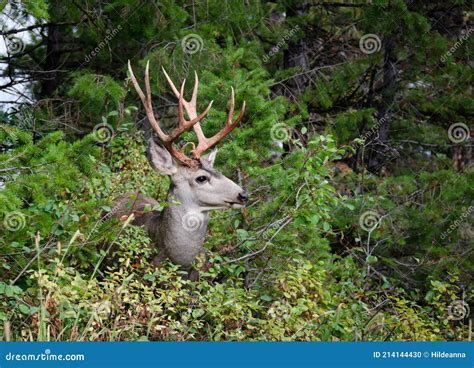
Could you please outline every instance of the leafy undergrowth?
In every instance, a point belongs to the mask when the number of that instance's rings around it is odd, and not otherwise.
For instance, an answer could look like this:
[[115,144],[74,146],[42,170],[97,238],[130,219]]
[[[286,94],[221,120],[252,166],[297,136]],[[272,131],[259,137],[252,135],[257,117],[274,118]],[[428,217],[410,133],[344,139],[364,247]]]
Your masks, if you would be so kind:
[[6,316],[15,326],[13,340],[115,341],[120,340],[290,340],[334,341],[359,339],[368,340],[454,340],[462,338],[466,333],[461,326],[448,318],[446,313],[448,306],[456,297],[456,287],[452,284],[433,283],[432,292],[435,296],[426,305],[420,306],[410,300],[412,296],[399,289],[374,291],[367,289],[367,280],[360,276],[359,266],[349,257],[314,264],[300,257],[289,260],[286,271],[277,276],[271,288],[245,288],[243,277],[230,276],[218,282],[216,278],[225,265],[213,258],[211,269],[202,273],[199,281],[186,281],[175,265],[167,264],[156,270],[146,261],[150,254],[147,237],[141,228],[126,227],[117,240],[122,246],[113,265],[99,277],[81,272],[64,264],[66,250],[55,249],[56,256],[28,276],[33,285],[25,291],[0,283],[0,299],[4,307],[11,308]]

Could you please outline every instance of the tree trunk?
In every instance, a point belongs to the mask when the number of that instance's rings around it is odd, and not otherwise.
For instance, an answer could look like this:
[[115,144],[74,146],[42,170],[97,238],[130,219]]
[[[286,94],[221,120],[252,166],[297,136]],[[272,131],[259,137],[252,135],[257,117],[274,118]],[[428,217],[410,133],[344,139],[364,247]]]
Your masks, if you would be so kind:
[[390,122],[389,112],[394,102],[394,98],[396,93],[396,80],[397,76],[396,63],[396,58],[394,54],[394,40],[391,36],[384,40],[383,86],[381,102],[377,105],[378,117],[380,124],[378,128],[378,135],[369,146],[367,166],[370,172],[379,173],[383,168],[389,156],[388,142],[389,138]]
[[[60,78],[58,69],[61,67],[61,41],[62,39],[60,26],[54,25],[50,25],[47,30],[47,39],[46,43],[47,47],[46,57],[43,66],[43,71],[49,72],[42,79],[40,84],[41,86],[40,98],[46,98],[51,97],[60,84]],[[50,14],[55,14],[60,7],[60,3],[57,1],[52,1],[49,6]]]
[[[300,68],[300,72],[304,72],[310,69],[307,53],[309,47],[306,38],[302,38],[295,43],[290,43],[284,53],[284,69],[296,67]],[[303,74],[301,74],[287,81],[286,85],[296,96],[305,90],[309,80],[307,76]],[[299,5],[287,8],[287,17],[301,17],[307,15],[308,5],[308,1],[302,1]]]

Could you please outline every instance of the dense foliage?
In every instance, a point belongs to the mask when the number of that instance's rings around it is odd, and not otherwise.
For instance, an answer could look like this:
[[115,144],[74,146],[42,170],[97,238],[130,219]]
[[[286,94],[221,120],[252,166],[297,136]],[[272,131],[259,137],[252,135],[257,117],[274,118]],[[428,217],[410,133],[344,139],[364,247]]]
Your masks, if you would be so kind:
[[[74,2],[33,0],[0,4],[3,19],[11,19],[1,31],[7,45],[0,89],[11,94],[20,85],[25,97],[0,109],[0,340],[468,340],[469,304],[473,302],[473,182],[471,123],[473,116],[471,57],[472,12],[465,1],[430,2],[394,0],[344,2],[294,1],[185,1],[93,0],[82,6]],[[149,263],[155,252],[144,229],[104,217],[118,196],[127,192],[139,192],[155,198],[165,207],[169,179],[158,175],[148,164],[143,151],[151,130],[125,71],[128,58],[141,81],[148,60],[156,113],[168,127],[176,122],[176,102],[160,70],[162,65],[176,82],[200,72],[199,107],[214,99],[213,109],[203,125],[209,134],[219,131],[226,118],[231,85],[236,89],[237,105],[247,101],[247,116],[220,146],[216,166],[252,193],[246,209],[213,212],[205,245],[210,256],[197,281],[188,280],[178,267],[168,263],[156,269]]]

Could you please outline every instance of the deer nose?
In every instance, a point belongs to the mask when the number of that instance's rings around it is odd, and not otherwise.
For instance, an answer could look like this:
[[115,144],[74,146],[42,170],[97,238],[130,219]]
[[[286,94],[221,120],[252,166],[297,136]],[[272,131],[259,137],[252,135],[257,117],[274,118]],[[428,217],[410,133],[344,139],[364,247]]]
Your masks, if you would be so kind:
[[249,197],[247,193],[245,192],[241,192],[240,194],[239,192],[238,199],[242,202],[247,202]]

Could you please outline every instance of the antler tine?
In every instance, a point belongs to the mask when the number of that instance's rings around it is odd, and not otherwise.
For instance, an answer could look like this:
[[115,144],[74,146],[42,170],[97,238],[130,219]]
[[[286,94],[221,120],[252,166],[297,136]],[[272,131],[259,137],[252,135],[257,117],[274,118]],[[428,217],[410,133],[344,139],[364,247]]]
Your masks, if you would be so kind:
[[235,100],[234,99],[234,90],[232,86],[231,89],[231,95],[229,111],[227,120],[226,125],[227,126],[231,124],[232,122],[233,117]]
[[148,60],[146,65],[145,72],[145,83],[146,97],[147,105],[150,106],[151,106],[151,89],[149,79],[149,62]]
[[230,105],[226,126],[232,126],[233,130],[238,123],[239,123],[243,116],[245,112],[246,104],[245,100],[242,105],[241,111],[238,116],[236,120],[232,123],[234,111],[234,103],[235,105],[234,98],[234,90],[232,86],[231,88],[231,98]]
[[145,103],[145,96],[141,88],[138,83],[136,78],[133,72],[133,70],[131,66],[130,60],[128,60],[128,71],[129,71],[132,82],[139,96],[143,103]]
[[176,97],[179,98],[180,94],[177,89],[176,87],[167,73],[163,66],[162,65],[162,70],[168,83],[173,91]]
[[[172,140],[183,132],[188,131],[191,127],[195,128],[198,138],[204,136],[200,127],[198,128],[201,134],[198,134],[198,130],[196,130],[196,127],[199,123],[209,112],[212,105],[213,101],[211,101],[206,109],[197,117],[196,109],[192,110],[189,105],[190,103],[183,98],[184,93],[185,79],[178,94],[178,109],[179,125],[170,135]],[[187,112],[191,120],[187,121],[184,117],[183,106]]]
[[[187,104],[188,108],[190,107],[194,107],[194,111],[196,111],[197,105],[197,96],[199,81],[197,74],[195,70],[195,84],[194,84],[192,97],[190,101],[183,100],[185,107]],[[162,66],[162,70],[168,83],[173,91],[173,92],[178,99],[182,93],[180,93],[173,82],[164,68]],[[192,118],[191,115],[190,118]]]
[[146,91],[147,95],[144,94],[133,72],[131,65],[130,60],[128,60],[128,68],[132,82],[145,108],[146,114],[149,121],[155,131],[163,142],[167,141],[169,137],[162,130],[159,126],[159,124],[154,115],[151,100],[151,92],[149,80],[149,65],[148,61],[145,71],[145,83]]
[[[212,105],[213,101],[210,102],[204,113],[202,113],[198,118],[197,111],[197,99],[199,80],[196,70],[195,73],[195,81],[192,96],[190,101],[186,101],[183,96],[182,103],[190,119],[196,123],[192,125],[199,141],[205,139],[204,134],[200,125],[200,121],[206,116],[210,109]],[[175,95],[178,99],[183,95],[183,91],[178,91],[178,90],[166,71],[162,66],[162,70],[168,83],[173,91]]]
[[182,84],[178,98],[178,113],[179,127],[183,128],[185,127],[187,122],[184,117],[183,106],[184,100],[183,95],[186,79],[184,79]]
[[240,112],[236,120],[232,121],[233,120],[234,108],[235,101],[234,100],[234,91],[231,87],[231,93],[230,106],[228,116],[225,127],[220,131],[216,134],[210,138],[203,137],[203,139],[199,139],[199,143],[197,147],[192,151],[194,157],[199,158],[201,155],[203,153],[210,148],[211,148],[221,140],[227,136],[237,125],[241,120],[244,115],[246,106],[246,102],[244,101]]
[[[194,86],[191,100],[189,104],[189,110],[187,110],[189,115],[190,113],[195,115],[196,114],[197,106],[197,98],[199,82],[199,79],[196,71],[194,72],[195,76],[195,82]],[[195,132],[198,139],[198,141],[205,139],[205,138],[204,134],[200,125],[200,121],[198,121],[193,127]],[[211,105],[212,107],[213,100],[210,102],[209,109]]]
[[194,72],[195,76],[195,83],[193,89],[192,97],[190,102],[194,107],[196,110],[197,106],[197,96],[199,83],[199,79],[196,71]]

